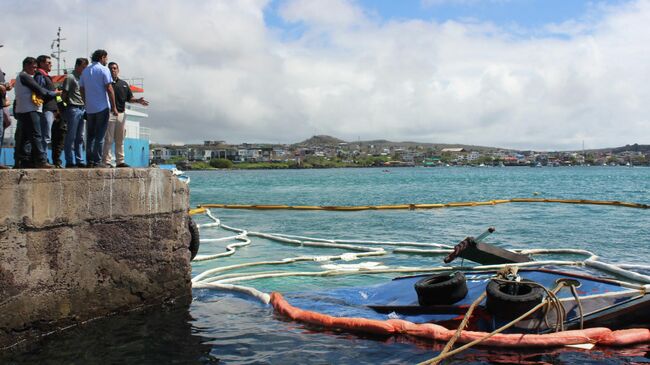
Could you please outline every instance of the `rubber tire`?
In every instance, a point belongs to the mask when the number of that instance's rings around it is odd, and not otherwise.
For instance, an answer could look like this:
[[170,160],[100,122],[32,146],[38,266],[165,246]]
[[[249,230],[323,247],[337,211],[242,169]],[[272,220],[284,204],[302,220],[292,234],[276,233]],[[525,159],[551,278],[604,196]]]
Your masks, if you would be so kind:
[[514,319],[520,316],[542,302],[545,292],[543,289],[538,286],[528,284],[525,280],[516,284],[526,293],[512,295],[504,292],[500,289],[507,284],[501,284],[495,280],[491,280],[486,287],[487,296],[486,305],[488,311],[497,318],[509,321]]
[[198,225],[195,223],[191,217],[189,217],[188,227],[190,232],[191,238],[189,245],[189,249],[191,254],[191,260],[193,260],[197,254],[199,250],[200,242],[200,237]]
[[427,277],[416,282],[414,286],[418,296],[418,301],[421,306],[442,305],[446,305],[453,304],[461,300],[466,296],[468,291],[464,274],[460,272],[456,272],[452,274],[440,274]]

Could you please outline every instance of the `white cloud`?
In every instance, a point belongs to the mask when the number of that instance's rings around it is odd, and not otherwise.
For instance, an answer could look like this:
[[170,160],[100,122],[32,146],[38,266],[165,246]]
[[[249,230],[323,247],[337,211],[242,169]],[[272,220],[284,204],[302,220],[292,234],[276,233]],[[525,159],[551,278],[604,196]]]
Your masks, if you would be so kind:
[[304,22],[312,25],[317,25],[333,27],[345,27],[353,25],[364,20],[363,10],[350,1],[342,0],[289,0],[281,5],[280,13],[285,21],[292,22]]
[[[83,0],[50,2],[32,0],[6,9],[4,28],[22,30],[9,33],[11,38],[0,39],[0,64],[8,74],[17,73],[22,57],[50,52],[49,47],[59,25],[64,29],[67,66],[77,57],[98,48],[108,49],[110,59],[120,63],[123,76],[144,76],[153,139],[160,142],[205,140],[295,142],[316,134],[330,134],[347,140],[377,138],[545,149],[578,149],[584,140],[586,148],[650,142],[650,71],[650,33],[645,30],[650,20],[650,2],[645,0],[619,7],[601,8],[599,20],[577,20],[546,26],[564,37],[515,37],[499,25],[455,21],[441,23],[412,20],[387,21],[374,19],[355,1],[283,1],[278,10],[285,21],[302,24],[300,33],[286,37],[277,26],[271,27],[265,21],[264,13],[268,0],[157,1],[114,0],[101,6]],[[50,17],[35,16],[32,9],[47,6]]]

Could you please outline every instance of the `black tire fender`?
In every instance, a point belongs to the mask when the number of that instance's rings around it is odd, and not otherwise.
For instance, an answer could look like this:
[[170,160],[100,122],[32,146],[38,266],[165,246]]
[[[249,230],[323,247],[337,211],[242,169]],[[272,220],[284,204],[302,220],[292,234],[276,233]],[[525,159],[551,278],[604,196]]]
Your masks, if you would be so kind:
[[197,254],[199,250],[200,242],[200,235],[198,226],[191,217],[189,217],[188,226],[191,237],[189,245],[189,250],[191,254],[191,260],[193,260]]
[[542,302],[545,291],[533,282],[526,281],[507,283],[501,281],[491,280],[486,287],[487,296],[486,303],[486,307],[491,314],[501,319],[508,320],[512,320],[527,312]]
[[414,286],[418,296],[418,301],[421,306],[440,305],[446,305],[453,304],[461,300],[466,296],[468,291],[464,274],[460,272],[456,272],[451,274],[440,274],[429,276],[418,281]]

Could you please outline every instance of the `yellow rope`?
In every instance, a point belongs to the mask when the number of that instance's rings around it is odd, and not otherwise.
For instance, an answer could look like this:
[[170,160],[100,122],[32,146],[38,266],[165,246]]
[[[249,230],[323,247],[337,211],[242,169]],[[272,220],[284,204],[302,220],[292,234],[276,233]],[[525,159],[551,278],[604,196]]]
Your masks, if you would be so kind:
[[555,199],[533,198],[513,198],[511,199],[503,199],[484,201],[462,202],[453,202],[433,204],[410,204],[355,206],[312,206],[298,205],[294,206],[288,205],[266,205],[218,204],[202,204],[190,212],[203,208],[240,209],[263,210],[312,210],[345,211],[380,210],[387,210],[402,209],[406,210],[419,209],[428,209],[481,206],[502,204],[509,203],[556,203],[586,205],[604,205],[643,209],[649,209],[650,205],[646,204],[638,203],[615,201],[605,201],[578,199]]
[[[506,330],[525,318],[532,314],[547,304],[549,298],[547,298],[527,312],[516,318],[507,324],[482,337],[464,345],[454,350],[444,353],[442,352],[433,358],[417,364],[418,365],[426,365],[437,364],[441,361],[457,354],[475,345],[480,343],[493,336]],[[563,284],[559,283],[551,292],[557,292]]]
[[442,356],[449,352],[463,331],[472,315],[475,308],[488,294],[484,291],[471,305],[465,315],[461,323],[454,334],[447,343],[441,352],[438,356],[441,359],[432,361],[431,365],[436,365],[442,360]]

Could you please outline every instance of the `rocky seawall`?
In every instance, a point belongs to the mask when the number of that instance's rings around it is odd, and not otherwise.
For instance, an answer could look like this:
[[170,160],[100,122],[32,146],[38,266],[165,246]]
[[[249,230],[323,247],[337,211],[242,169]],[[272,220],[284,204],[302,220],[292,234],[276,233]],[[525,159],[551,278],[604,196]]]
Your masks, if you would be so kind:
[[188,223],[189,189],[168,171],[154,168],[146,169],[115,169],[0,170],[0,349],[32,337],[101,316],[180,298],[191,299],[191,276]]

